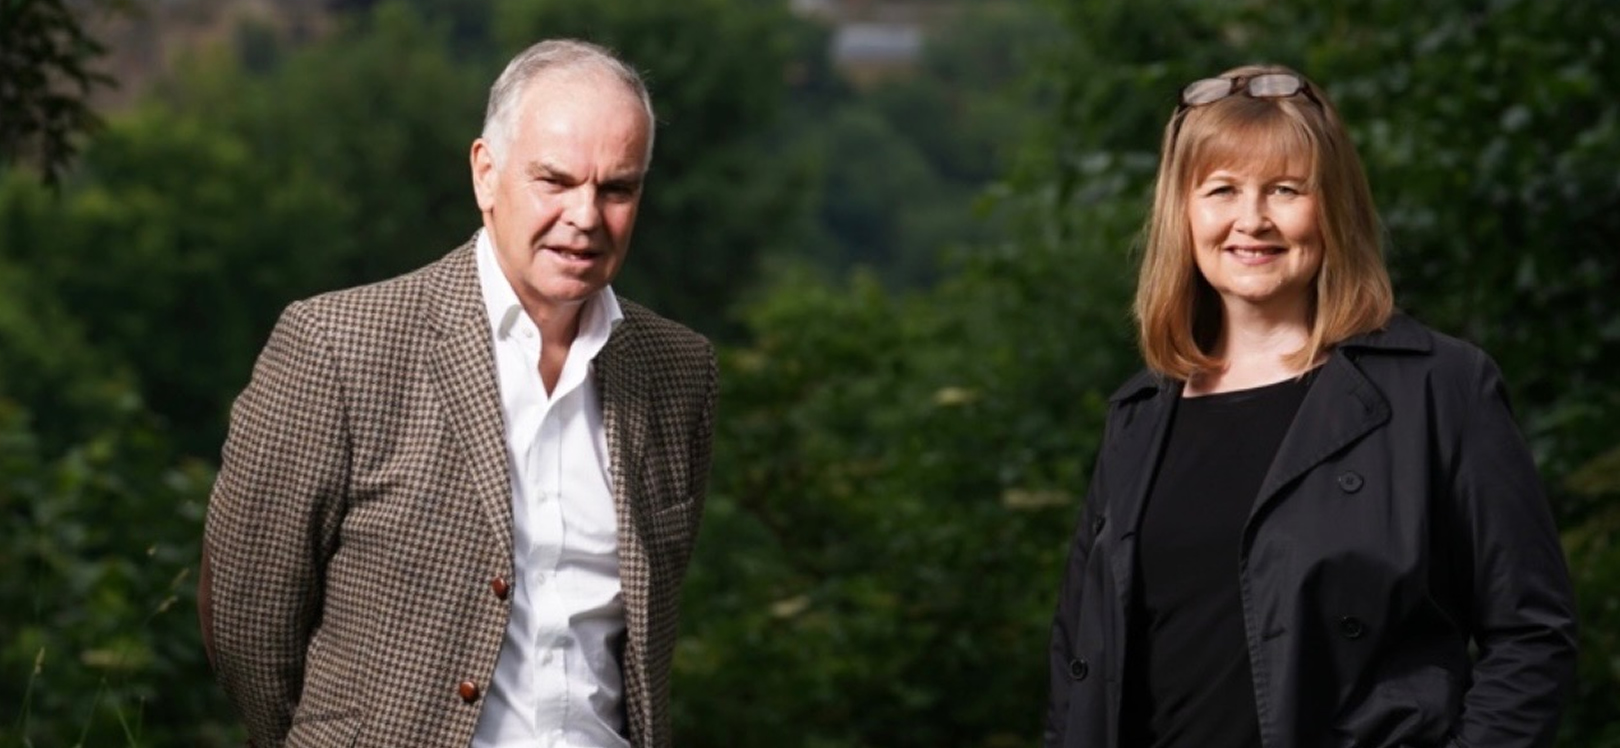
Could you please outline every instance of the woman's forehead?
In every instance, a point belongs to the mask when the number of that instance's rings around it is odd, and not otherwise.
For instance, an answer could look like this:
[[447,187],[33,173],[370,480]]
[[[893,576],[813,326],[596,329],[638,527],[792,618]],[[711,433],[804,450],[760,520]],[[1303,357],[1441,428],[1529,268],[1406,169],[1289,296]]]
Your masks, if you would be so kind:
[[1226,157],[1209,159],[1195,166],[1191,173],[1195,181],[1201,181],[1217,174],[1259,178],[1267,180],[1282,178],[1309,180],[1314,176],[1312,160],[1306,155],[1272,151],[1244,153],[1222,154]]

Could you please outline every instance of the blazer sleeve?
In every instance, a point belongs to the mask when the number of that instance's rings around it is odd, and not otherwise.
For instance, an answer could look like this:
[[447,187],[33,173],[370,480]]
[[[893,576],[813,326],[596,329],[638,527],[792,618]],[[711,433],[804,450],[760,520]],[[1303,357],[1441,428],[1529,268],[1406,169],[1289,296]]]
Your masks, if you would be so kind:
[[207,513],[205,539],[210,605],[203,621],[205,639],[212,639],[217,676],[256,745],[279,745],[286,736],[302,687],[306,646],[321,609],[323,568],[334,549],[348,480],[349,438],[337,368],[307,301],[291,305],[283,314],[259,358],[250,383],[233,405],[229,432]]
[[694,503],[694,511],[699,514],[707,493],[712,462],[715,416],[719,385],[718,363],[712,346],[705,342],[706,352],[702,399],[688,442],[690,452],[691,486],[691,499]]
[[1554,740],[1561,710],[1574,679],[1576,663],[1576,623],[1570,579],[1553,519],[1527,446],[1511,415],[1499,370],[1486,354],[1477,351],[1465,394],[1467,408],[1460,431],[1454,435],[1458,455],[1452,480],[1452,538],[1461,540],[1463,547],[1452,549],[1456,564],[1465,567],[1458,579],[1469,580],[1469,623],[1478,654],[1464,699],[1462,719],[1454,737],[1463,746],[1549,746]]

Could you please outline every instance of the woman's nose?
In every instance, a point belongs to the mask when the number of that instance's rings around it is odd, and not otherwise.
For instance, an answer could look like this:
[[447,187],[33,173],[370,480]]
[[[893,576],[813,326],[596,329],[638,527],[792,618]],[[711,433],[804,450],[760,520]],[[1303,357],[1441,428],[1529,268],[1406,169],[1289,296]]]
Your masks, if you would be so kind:
[[1239,213],[1235,222],[1235,226],[1239,231],[1252,236],[1263,232],[1271,226],[1267,208],[1263,196],[1256,196],[1242,201],[1239,207]]

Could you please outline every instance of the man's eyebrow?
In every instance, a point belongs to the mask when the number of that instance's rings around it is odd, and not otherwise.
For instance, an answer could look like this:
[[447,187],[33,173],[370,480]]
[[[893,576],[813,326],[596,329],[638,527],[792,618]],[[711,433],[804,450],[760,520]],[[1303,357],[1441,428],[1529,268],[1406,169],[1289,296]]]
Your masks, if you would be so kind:
[[579,181],[565,169],[557,165],[539,161],[530,161],[526,166],[525,173],[530,179],[550,178],[570,184]]
[[[582,181],[562,167],[553,163],[538,161],[531,161],[526,164],[525,171],[526,176],[531,179],[548,179],[571,185]],[[602,181],[603,186],[635,189],[640,187],[646,176],[645,171],[637,169],[612,175]]]
[[618,174],[612,175],[602,181],[603,186],[631,189],[639,188],[644,181],[645,177],[645,172],[637,170],[638,171],[629,171]]

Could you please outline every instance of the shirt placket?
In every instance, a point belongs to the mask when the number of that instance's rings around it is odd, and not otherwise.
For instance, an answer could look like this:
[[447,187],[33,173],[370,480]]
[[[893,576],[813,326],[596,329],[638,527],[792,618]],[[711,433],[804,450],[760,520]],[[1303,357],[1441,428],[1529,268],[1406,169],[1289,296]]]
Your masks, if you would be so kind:
[[567,656],[570,645],[568,622],[559,612],[568,608],[563,601],[564,592],[559,585],[558,570],[565,532],[562,504],[562,450],[566,408],[563,402],[568,396],[559,382],[554,398],[548,402],[541,419],[538,437],[530,451],[530,474],[534,477],[532,507],[536,539],[529,561],[534,572],[535,610],[540,624],[536,627],[534,644],[537,664],[535,676],[544,686],[541,692],[554,695],[540,709],[537,720],[542,746],[558,745],[568,718]]

